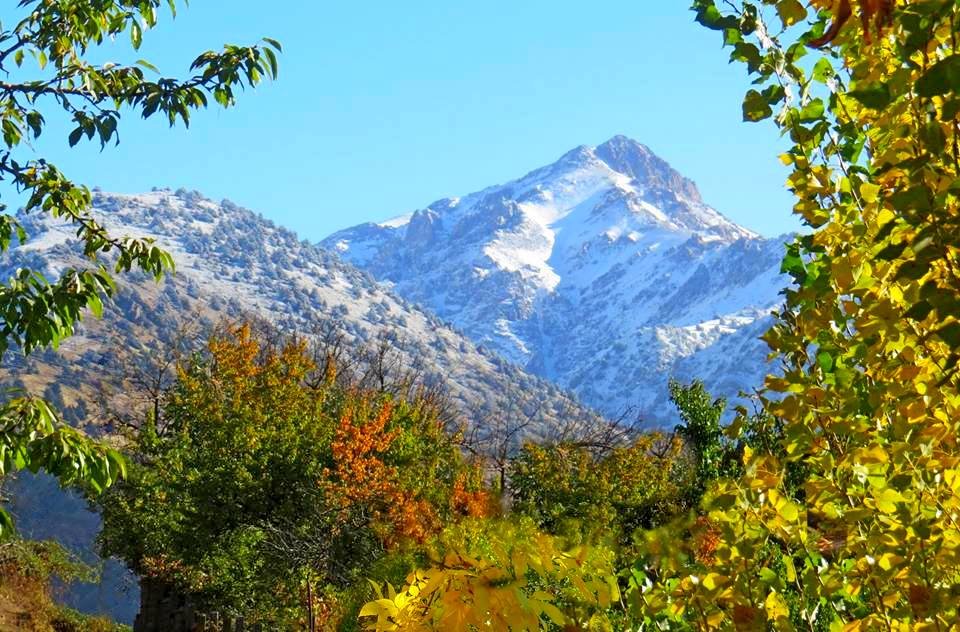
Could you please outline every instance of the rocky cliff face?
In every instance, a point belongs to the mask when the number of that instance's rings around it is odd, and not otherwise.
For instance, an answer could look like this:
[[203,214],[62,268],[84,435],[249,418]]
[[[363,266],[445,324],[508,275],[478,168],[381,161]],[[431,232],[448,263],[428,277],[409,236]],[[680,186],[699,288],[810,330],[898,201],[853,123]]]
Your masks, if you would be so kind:
[[757,339],[766,327],[769,314],[780,304],[779,290],[787,283],[778,270],[785,238],[766,239],[734,223],[704,203],[695,185],[642,144],[619,135],[596,147],[579,146],[555,162],[513,181],[464,196],[437,201],[425,208],[382,224],[364,224],[332,235],[321,243],[393,287],[397,294],[451,322],[470,337],[530,371],[576,392],[588,403],[614,415],[628,407],[638,408],[654,426],[672,420],[666,396],[666,380],[702,378],[715,393],[731,396],[759,385],[766,371],[764,344]]

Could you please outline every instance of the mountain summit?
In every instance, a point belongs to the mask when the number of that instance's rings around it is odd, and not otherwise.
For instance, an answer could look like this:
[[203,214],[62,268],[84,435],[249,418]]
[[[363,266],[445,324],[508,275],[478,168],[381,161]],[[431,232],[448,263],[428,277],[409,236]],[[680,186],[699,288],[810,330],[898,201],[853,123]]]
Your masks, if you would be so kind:
[[716,393],[732,396],[759,385],[766,371],[764,344],[758,340],[770,312],[780,304],[779,290],[787,283],[778,273],[784,239],[765,239],[733,222],[703,202],[695,184],[640,142],[618,135],[597,147],[581,146],[518,179],[468,195],[440,200],[412,213],[378,224],[365,224],[336,233],[322,242],[411,301],[421,304],[511,360],[578,393],[585,401],[612,414],[636,406],[656,424],[667,414],[667,378],[703,378]]
[[626,136],[618,135],[594,149],[594,155],[615,171],[629,176],[649,189],[660,189],[676,192],[697,203],[703,203],[695,183],[677,172],[665,161],[654,154],[649,148]]

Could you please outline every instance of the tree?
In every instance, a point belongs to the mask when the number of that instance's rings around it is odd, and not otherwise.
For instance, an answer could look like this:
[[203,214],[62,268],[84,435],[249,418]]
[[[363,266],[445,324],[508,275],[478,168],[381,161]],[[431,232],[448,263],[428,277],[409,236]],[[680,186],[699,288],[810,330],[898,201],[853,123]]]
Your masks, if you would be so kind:
[[[144,119],[163,114],[170,125],[189,124],[191,112],[207,106],[209,97],[225,108],[235,104],[235,90],[276,76],[278,43],[267,38],[265,47],[226,45],[221,52],[207,51],[197,57],[190,68],[191,76],[181,80],[161,76],[151,64],[142,60],[130,65],[90,63],[88,53],[108,40],[128,34],[133,49],[139,48],[145,30],[155,26],[163,4],[175,15],[176,0],[20,0],[18,7],[23,17],[11,25],[0,25],[0,68],[6,78],[0,82],[0,130],[6,150],[0,156],[0,178],[26,197],[24,212],[45,213],[73,224],[89,267],[64,270],[58,279],[49,282],[39,270],[21,269],[0,288],[0,357],[14,348],[26,354],[57,344],[72,333],[87,309],[99,317],[103,300],[115,291],[112,273],[140,269],[158,279],[173,268],[172,258],[148,239],[111,236],[90,211],[91,195],[87,188],[73,183],[52,162],[33,154],[30,140],[41,136],[50,115],[66,115],[75,125],[68,138],[71,147],[85,138],[105,145],[118,141],[121,111],[138,112]],[[66,484],[83,483],[98,491],[111,484],[124,470],[118,454],[99,445],[62,423],[49,405],[33,397],[12,397],[0,406],[0,476],[21,468],[49,471]],[[0,255],[28,238],[16,216],[5,212],[6,206],[0,204]],[[0,508],[0,536],[8,534],[13,526],[7,513]]]
[[703,508],[717,536],[711,555],[695,559],[689,547],[671,543],[667,532],[656,543],[658,554],[643,560],[648,584],[633,593],[648,620],[675,627],[758,629],[953,629],[960,618],[957,595],[960,590],[960,473],[958,363],[960,359],[960,138],[956,115],[960,112],[960,6],[952,0],[813,0],[812,11],[796,0],[722,2],[695,0],[698,22],[721,32],[734,60],[744,62],[757,87],[747,93],[742,110],[747,121],[772,119],[793,144],[781,159],[791,170],[788,182],[797,199],[794,209],[812,231],[789,245],[782,268],[794,278],[784,307],[766,339],[783,364],[781,376],[767,378],[764,410],[781,425],[780,446],[744,450],[742,476],[719,481],[708,490]]
[[[329,601],[365,577],[374,565],[391,555],[414,550],[447,523],[484,512],[483,492],[478,472],[463,460],[430,398],[362,388],[345,380],[330,358],[321,367],[314,363],[315,354],[301,338],[259,336],[246,324],[211,337],[207,351],[179,363],[176,382],[163,397],[162,423],[151,412],[130,439],[130,474],[98,499],[104,522],[101,540],[103,554],[119,556],[142,578],[172,586],[196,605],[283,625],[302,616],[303,586],[320,586],[319,598]],[[410,569],[399,560],[400,578]]]
[[691,489],[695,506],[707,485],[730,468],[730,447],[724,438],[721,421],[726,405],[725,399],[713,399],[701,381],[695,381],[686,387],[672,379],[668,385],[671,401],[676,407],[683,423],[676,428],[676,432],[685,443],[695,459],[696,477],[696,485]]
[[531,517],[544,532],[587,543],[603,542],[629,545],[633,532],[640,528],[649,528],[667,520],[685,509],[685,501],[695,483],[689,459],[683,454],[681,442],[675,438],[649,432],[628,445],[617,447],[599,455],[577,445],[552,445],[526,444],[510,465],[510,484],[513,512]]

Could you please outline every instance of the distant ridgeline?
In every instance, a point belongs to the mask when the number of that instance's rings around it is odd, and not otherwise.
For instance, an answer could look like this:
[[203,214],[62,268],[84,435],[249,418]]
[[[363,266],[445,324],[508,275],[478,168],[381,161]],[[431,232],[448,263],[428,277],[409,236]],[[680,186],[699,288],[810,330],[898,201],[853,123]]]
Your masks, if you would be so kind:
[[[424,383],[443,384],[465,420],[475,420],[504,409],[506,403],[523,408],[546,433],[551,424],[572,414],[594,416],[571,396],[542,378],[530,376],[493,352],[478,346],[435,316],[406,301],[363,272],[321,248],[299,240],[295,234],[227,201],[215,203],[194,192],[160,190],[141,195],[95,195],[95,211],[113,233],[150,236],[175,256],[177,272],[159,285],[143,276],[127,275],[120,280],[121,290],[102,320],[86,319],[77,337],[69,339],[60,349],[25,358],[12,354],[5,361],[3,383],[26,386],[39,393],[49,389],[51,398],[66,408],[78,407],[73,419],[80,420],[90,408],[90,396],[78,398],[81,389],[109,387],[106,378],[127,367],[110,367],[118,352],[147,351],[151,354],[185,344],[185,330],[196,345],[213,326],[226,319],[264,318],[283,330],[308,336],[337,337],[342,344],[373,349],[389,347],[392,361],[417,374]],[[7,276],[25,264],[54,274],[66,267],[86,264],[71,242],[74,229],[45,217],[22,217],[29,238],[26,244],[13,250],[0,272]]]

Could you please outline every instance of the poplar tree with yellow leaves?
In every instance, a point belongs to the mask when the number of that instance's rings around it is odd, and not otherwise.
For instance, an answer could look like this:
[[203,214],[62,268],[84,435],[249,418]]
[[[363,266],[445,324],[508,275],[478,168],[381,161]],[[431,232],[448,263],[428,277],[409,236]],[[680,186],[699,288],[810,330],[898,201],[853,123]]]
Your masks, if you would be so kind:
[[[783,309],[765,338],[780,361],[778,376],[768,378],[763,396],[764,414],[776,419],[783,436],[775,450],[745,449],[742,476],[718,480],[708,487],[697,521],[647,533],[643,556],[631,571],[628,599],[637,629],[822,630],[956,630],[960,624],[960,473],[958,363],[960,356],[960,142],[957,118],[960,111],[960,2],[944,0],[694,0],[697,22],[720,33],[733,61],[742,62],[755,83],[742,103],[745,121],[771,121],[792,144],[781,160],[790,168],[788,185],[796,197],[794,211],[810,229],[787,248],[782,269],[793,278]],[[412,624],[404,606],[399,617],[379,617],[375,629],[428,629],[436,611],[422,608]],[[746,411],[725,431],[735,440],[746,421]],[[474,582],[470,599],[487,604],[478,594],[491,584]],[[418,590],[418,575],[404,593]],[[530,629],[525,619],[512,628]]]
[[[960,342],[960,197],[960,142],[956,115],[960,109],[960,56],[957,49],[960,7],[954,0],[814,0],[809,7],[797,0],[722,2],[696,0],[697,21],[720,32],[735,61],[744,62],[757,87],[747,93],[743,108],[745,121],[772,120],[793,145],[781,158],[791,171],[787,184],[797,197],[794,210],[812,231],[790,245],[782,268],[794,278],[783,309],[766,339],[783,364],[780,376],[767,378],[764,409],[783,421],[783,450],[779,455],[747,451],[742,479],[719,481],[709,492],[702,510],[720,537],[709,559],[699,559],[662,537],[652,536],[644,581],[633,594],[646,621],[708,629],[949,630],[960,622],[960,477],[958,365]],[[790,465],[803,464],[805,477],[798,487],[785,484]]]

